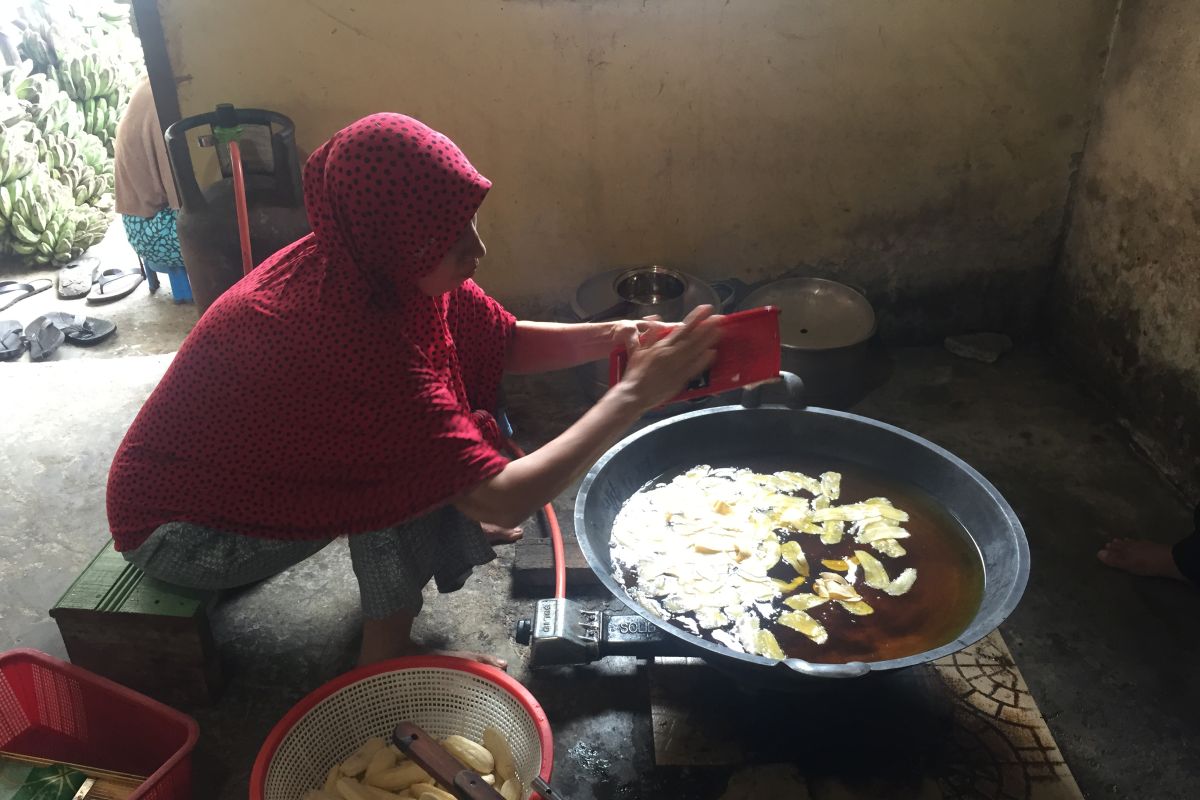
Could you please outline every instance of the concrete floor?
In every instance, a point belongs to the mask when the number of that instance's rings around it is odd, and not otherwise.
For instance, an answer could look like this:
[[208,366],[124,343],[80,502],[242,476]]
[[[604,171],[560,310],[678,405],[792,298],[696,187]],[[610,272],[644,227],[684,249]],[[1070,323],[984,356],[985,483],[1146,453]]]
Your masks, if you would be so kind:
[[[90,305],[84,299],[60,300],[53,288],[22,300],[0,313],[0,320],[18,320],[24,327],[41,315],[55,310],[110,320],[118,325],[115,334],[103,342],[87,348],[63,345],[45,363],[83,358],[112,358],[136,355],[174,353],[199,317],[194,304],[175,304],[166,277],[162,274],[159,291],[152,294],[145,280],[129,296],[110,303]],[[120,221],[113,225],[105,239],[89,251],[88,255],[100,258],[101,268],[136,268],[140,262],[125,237]],[[33,279],[55,279],[58,270],[50,268],[32,269],[0,265],[0,279],[27,282]],[[30,362],[27,351],[16,363]]]
[[[1033,566],[1028,592],[1003,631],[1082,789],[1091,798],[1180,798],[1193,796],[1192,782],[1200,773],[1200,686],[1192,678],[1200,649],[1195,632],[1200,594],[1184,584],[1134,578],[1105,569],[1093,556],[1107,536],[1133,533],[1169,542],[1187,532],[1191,516],[1185,503],[1131,449],[1110,411],[1073,383],[1063,366],[1041,352],[1019,351],[990,366],[960,360],[937,348],[896,350],[889,380],[854,409],[925,436],[964,458],[995,482],[1020,515],[1031,543]],[[5,423],[0,429],[0,473],[9,501],[0,506],[0,650],[29,645],[62,657],[63,645],[46,611],[106,539],[103,499],[106,469],[123,432],[170,358],[148,354],[109,360],[102,356],[157,352],[177,339],[193,311],[142,296],[128,299],[132,315],[161,314],[168,331],[131,323],[122,331],[123,354],[99,349],[51,364],[0,364]],[[589,667],[530,672],[510,634],[514,620],[529,613],[531,600],[511,595],[511,552],[504,552],[455,595],[430,595],[416,633],[430,644],[489,650],[511,659],[513,674],[527,683],[547,709],[556,736],[556,782],[568,798],[718,797],[729,770],[653,770],[646,670],[631,659],[614,659]],[[215,613],[214,632],[234,679],[219,705],[193,712],[204,732],[196,756],[197,798],[241,798],[256,750],[270,727],[299,697],[352,665],[358,626],[357,593],[344,542],[337,542],[301,566],[223,601]],[[506,391],[522,445],[535,445],[557,433],[583,405],[571,375],[552,375],[510,381]],[[568,523],[571,497],[558,501]]]

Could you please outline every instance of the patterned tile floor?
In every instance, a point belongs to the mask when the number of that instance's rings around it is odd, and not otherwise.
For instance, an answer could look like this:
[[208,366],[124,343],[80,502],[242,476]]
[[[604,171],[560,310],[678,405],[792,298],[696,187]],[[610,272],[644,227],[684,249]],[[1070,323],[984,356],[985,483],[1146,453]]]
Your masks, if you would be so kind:
[[[730,776],[724,798],[766,796],[820,800],[912,797],[931,800],[1075,800],[1083,797],[999,631],[959,653],[904,674],[884,677],[884,684],[857,689],[854,681],[812,687],[809,693],[769,698],[775,710],[764,719],[762,704],[740,694],[730,695],[725,680],[696,659],[660,659],[649,669],[656,764],[661,767],[743,765]],[[859,762],[808,744],[813,737],[864,756]],[[909,741],[891,747],[876,727],[906,736]],[[779,762],[789,748],[801,751],[798,758]],[[719,695],[734,702],[710,702]],[[889,751],[895,758],[877,756]]]

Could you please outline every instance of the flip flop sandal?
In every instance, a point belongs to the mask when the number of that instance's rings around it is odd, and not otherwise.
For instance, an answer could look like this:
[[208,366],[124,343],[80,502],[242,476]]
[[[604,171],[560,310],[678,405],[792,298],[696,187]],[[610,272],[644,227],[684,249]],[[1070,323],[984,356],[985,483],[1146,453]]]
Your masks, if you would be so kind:
[[100,271],[97,281],[87,295],[87,303],[94,304],[112,302],[127,296],[133,292],[145,278],[140,268],[129,269],[111,268]]
[[11,360],[17,358],[23,354],[26,343],[22,331],[22,327],[19,321],[11,320],[0,321],[0,360]]
[[69,264],[60,270],[57,277],[57,294],[60,299],[78,299],[86,296],[94,283],[100,262],[97,257],[85,256]]
[[43,316],[64,333],[67,341],[71,344],[79,346],[89,346],[97,344],[111,336],[116,330],[116,325],[112,321],[97,318],[87,317],[81,314],[72,314],[64,312],[50,312]]
[[25,328],[25,337],[29,345],[31,360],[36,361],[42,361],[54,354],[65,341],[65,334],[50,321],[44,317],[38,317]]
[[48,279],[36,279],[26,283],[15,281],[0,281],[0,311],[5,310],[21,300],[44,291],[52,287],[54,283]]

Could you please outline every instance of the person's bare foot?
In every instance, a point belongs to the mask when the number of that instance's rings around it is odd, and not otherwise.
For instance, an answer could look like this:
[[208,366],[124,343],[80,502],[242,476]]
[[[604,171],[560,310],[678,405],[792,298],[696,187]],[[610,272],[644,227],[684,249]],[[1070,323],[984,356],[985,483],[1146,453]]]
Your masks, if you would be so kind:
[[1155,576],[1187,581],[1176,566],[1170,545],[1136,539],[1116,538],[1109,541],[1097,554],[1098,559],[1109,566],[1140,576]]
[[487,541],[491,545],[511,544],[517,541],[523,537],[523,532],[521,527],[510,528],[497,525],[490,523],[480,523]]

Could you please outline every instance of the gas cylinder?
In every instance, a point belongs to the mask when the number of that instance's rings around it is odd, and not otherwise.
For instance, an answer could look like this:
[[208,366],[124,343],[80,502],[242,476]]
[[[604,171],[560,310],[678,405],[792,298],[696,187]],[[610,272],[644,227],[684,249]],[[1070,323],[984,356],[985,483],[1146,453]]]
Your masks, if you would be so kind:
[[[177,224],[182,255],[197,306],[202,314],[221,294],[243,277],[232,173],[227,146],[217,134],[235,127],[242,156],[253,265],[258,263],[310,232],[304,205],[299,159],[293,121],[281,114],[263,109],[239,109],[223,103],[214,112],[187,117],[169,126],[164,135],[181,203]],[[222,177],[201,190],[192,161],[189,134],[196,130],[199,147],[215,147]]]

